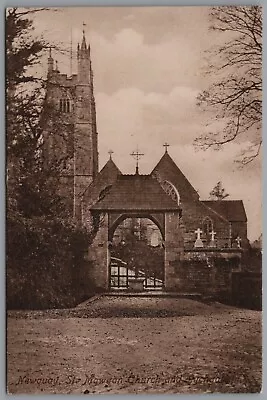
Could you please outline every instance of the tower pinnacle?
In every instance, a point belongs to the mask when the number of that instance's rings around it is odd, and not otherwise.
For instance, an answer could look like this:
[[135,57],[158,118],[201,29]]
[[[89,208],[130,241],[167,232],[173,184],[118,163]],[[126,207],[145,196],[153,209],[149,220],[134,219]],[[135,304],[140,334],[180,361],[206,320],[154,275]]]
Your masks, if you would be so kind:
[[[85,30],[83,28],[82,35],[82,42],[80,46],[78,43],[77,50],[78,74],[78,79],[80,83],[86,84],[90,83],[91,79],[91,73],[90,68],[91,70],[90,63],[91,65],[90,58],[90,46],[87,47],[85,34]],[[82,26],[85,26],[84,22]]]
[[82,51],[86,51],[87,49],[85,34],[85,27],[86,25],[83,21],[83,28],[82,32],[83,34],[81,48]]
[[53,71],[54,67],[54,61],[52,55],[52,50],[50,46],[49,50],[48,65],[48,73],[51,73]]

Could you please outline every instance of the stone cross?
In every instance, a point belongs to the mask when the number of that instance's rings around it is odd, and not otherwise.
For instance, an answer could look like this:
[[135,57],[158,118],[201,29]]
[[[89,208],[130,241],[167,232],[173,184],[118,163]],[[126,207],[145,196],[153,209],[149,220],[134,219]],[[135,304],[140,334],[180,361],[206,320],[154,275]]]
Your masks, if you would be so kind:
[[240,237],[238,236],[236,239],[238,249],[239,248],[241,247],[241,241],[242,241]]
[[216,247],[215,242],[215,238],[216,232],[214,232],[213,228],[211,232],[210,231],[211,239],[211,240],[209,244],[209,247]]
[[202,248],[204,247],[203,243],[201,239],[201,233],[203,233],[203,232],[199,227],[195,232],[197,235],[196,242],[195,240],[194,247]]
[[195,232],[197,235],[197,239],[195,240],[200,240],[201,238],[201,236],[200,236],[203,232],[199,227]]
[[112,154],[115,153],[111,150],[109,150],[108,153],[110,157],[111,160],[112,158]]
[[213,230],[210,232],[211,236],[211,241],[214,242],[215,238],[216,232],[213,231]]

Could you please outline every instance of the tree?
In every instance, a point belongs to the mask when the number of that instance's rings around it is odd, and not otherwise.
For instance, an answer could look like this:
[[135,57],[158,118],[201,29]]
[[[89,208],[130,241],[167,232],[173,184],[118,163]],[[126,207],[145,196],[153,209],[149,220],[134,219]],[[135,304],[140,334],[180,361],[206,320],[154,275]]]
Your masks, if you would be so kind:
[[[33,76],[27,74],[29,68],[37,62],[44,47],[44,43],[39,40],[35,40],[31,37],[32,21],[27,17],[35,10],[20,11],[16,8],[8,8],[6,15],[6,128],[7,160],[8,194],[7,205],[14,212],[18,202],[18,195],[23,185],[21,180],[25,180],[26,176],[33,173],[36,167],[37,144],[40,133],[39,121],[42,105],[42,99],[40,95],[40,84],[34,89],[33,85],[37,82]],[[25,85],[28,85],[27,90],[25,90]]]
[[222,183],[220,180],[215,186],[210,193],[210,198],[213,200],[222,200],[228,197],[229,197],[229,195],[223,187]]
[[[205,150],[209,148],[219,149],[224,145],[233,141],[242,142],[249,141],[250,143],[241,153],[238,161],[247,165],[259,155],[262,143],[261,131],[262,111],[262,9],[258,6],[224,6],[220,7],[213,7],[211,11],[212,30],[221,32],[225,37],[225,43],[217,46],[209,51],[209,58],[214,61],[209,66],[207,73],[213,77],[213,83],[198,96],[198,104],[205,110],[213,113],[212,121],[208,124],[213,131],[199,136],[195,141],[195,145]],[[216,129],[214,121],[221,122],[223,126]]]
[[[16,8],[7,9],[6,20],[6,106],[7,182],[7,307],[30,307],[73,306],[75,301],[81,301],[83,293],[79,279],[79,267],[83,265],[83,254],[96,231],[98,219],[94,231],[87,232],[72,221],[65,213],[64,204],[56,193],[56,184],[53,178],[62,168],[61,162],[48,166],[43,162],[42,151],[43,130],[48,118],[53,118],[53,110],[45,101],[45,82],[32,76],[30,70],[31,66],[39,62],[43,49],[47,49],[47,44],[33,37],[32,32],[33,27],[30,15],[43,9],[21,11]],[[61,121],[55,121],[54,128],[60,130]],[[85,289],[87,297],[90,285],[85,281]]]
[[64,155],[51,165],[44,164],[42,155],[43,147],[43,134],[48,118],[54,120],[53,127],[53,134],[62,134],[62,126],[63,122],[54,109],[46,100],[46,81],[31,75],[30,68],[40,62],[43,51],[48,48],[48,44],[42,39],[34,38],[33,33],[33,23],[30,18],[31,14],[47,10],[43,8],[33,9],[24,11],[17,8],[9,8],[6,15],[6,115],[7,147],[8,197],[7,206],[11,213],[18,212],[28,218],[36,216],[46,215],[51,217],[55,215],[59,216],[65,213],[65,208],[60,196],[56,195],[55,184],[52,178],[60,173],[66,156]]

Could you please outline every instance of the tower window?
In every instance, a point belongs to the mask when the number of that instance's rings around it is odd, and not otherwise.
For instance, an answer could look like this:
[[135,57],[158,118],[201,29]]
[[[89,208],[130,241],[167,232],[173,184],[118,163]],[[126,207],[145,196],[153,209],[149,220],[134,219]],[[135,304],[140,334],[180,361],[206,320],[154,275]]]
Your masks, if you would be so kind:
[[64,99],[60,99],[59,108],[60,112],[69,113],[71,112],[71,103],[70,99],[66,98],[62,98]]

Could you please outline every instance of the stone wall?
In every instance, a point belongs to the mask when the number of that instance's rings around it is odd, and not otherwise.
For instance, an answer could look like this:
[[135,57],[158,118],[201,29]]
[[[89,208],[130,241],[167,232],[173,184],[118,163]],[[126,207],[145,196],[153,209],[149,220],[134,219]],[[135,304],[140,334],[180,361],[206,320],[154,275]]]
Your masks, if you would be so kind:
[[109,263],[108,236],[108,214],[106,213],[101,215],[99,229],[88,251],[88,272],[90,275],[90,279],[95,287],[105,290],[108,290],[109,284],[109,277],[108,275],[109,271],[108,267]]
[[179,269],[181,265],[183,258],[183,239],[180,225],[179,214],[178,212],[166,212],[165,217],[165,291],[179,291],[180,287],[180,282]]
[[216,250],[196,249],[194,250],[185,250],[184,253],[183,262],[174,266],[175,273],[179,278],[179,290],[183,292],[198,293],[204,295],[214,295],[218,296],[232,292],[231,291],[231,276],[233,271],[239,271],[241,267],[241,255],[243,253],[239,250]]
[[[229,222],[224,219],[204,205],[199,201],[193,202],[186,202],[181,205],[182,209],[182,220],[183,228],[184,244],[186,249],[193,249],[196,238],[195,230],[199,228],[203,231],[203,223],[206,217],[210,218],[212,222],[213,228],[216,233],[215,240],[217,247],[222,248],[229,246],[230,248],[230,226]],[[206,239],[203,233],[202,233],[201,237],[205,246]]]

